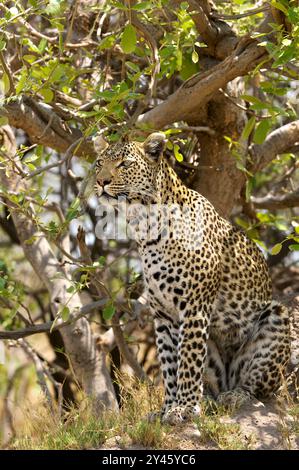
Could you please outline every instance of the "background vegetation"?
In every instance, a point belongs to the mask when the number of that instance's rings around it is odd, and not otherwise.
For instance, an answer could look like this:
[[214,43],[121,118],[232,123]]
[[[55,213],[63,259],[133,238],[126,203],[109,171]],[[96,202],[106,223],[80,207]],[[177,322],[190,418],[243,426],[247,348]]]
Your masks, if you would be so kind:
[[[194,0],[188,1],[20,0],[1,2],[0,7],[0,284],[0,360],[3,348],[6,363],[0,366],[0,429],[4,446],[23,422],[33,420],[33,406],[44,394],[47,409],[58,427],[65,412],[71,423],[76,423],[77,406],[92,402],[89,424],[93,430],[103,405],[115,411],[124,404],[124,372],[151,388],[150,381],[157,385],[160,379],[156,361],[152,325],[142,293],[141,270],[135,246],[128,241],[102,240],[95,237],[97,203],[92,191],[95,153],[91,139],[98,131],[114,142],[125,134],[141,140],[153,129],[164,130],[168,138],[167,157],[186,184],[200,192],[212,202],[220,214],[245,230],[264,252],[272,271],[276,295],[297,310],[299,285],[298,255],[299,247],[299,191],[298,152],[299,148],[298,85],[299,5],[297,0],[248,1],[244,0],[220,1]],[[103,421],[97,434],[84,441],[81,446],[96,446],[107,433]],[[133,441],[149,434],[142,424],[131,432]],[[163,432],[160,428],[152,430],[150,445],[156,445]],[[80,439],[74,424],[69,439]],[[59,446],[53,437],[44,446]]]

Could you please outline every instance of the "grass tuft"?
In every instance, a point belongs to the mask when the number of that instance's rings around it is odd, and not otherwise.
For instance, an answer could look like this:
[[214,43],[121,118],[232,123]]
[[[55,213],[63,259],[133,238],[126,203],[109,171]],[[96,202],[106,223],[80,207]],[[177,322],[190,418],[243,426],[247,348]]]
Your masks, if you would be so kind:
[[141,420],[135,426],[128,428],[127,432],[131,439],[132,444],[139,445],[144,446],[142,447],[157,449],[161,448],[166,432],[166,427],[162,425],[159,421],[153,422],[155,423],[150,423],[146,420]]
[[23,430],[13,443],[11,447],[15,449],[32,450],[43,450],[50,449],[54,450],[87,449],[98,447],[105,442],[111,431],[115,422],[115,417],[111,414],[107,414],[101,418],[94,416],[91,410],[91,406],[86,407],[83,411],[74,407],[69,409],[62,419],[58,419],[50,413],[48,408],[41,404],[34,412],[30,411],[30,418],[26,420],[26,423]]

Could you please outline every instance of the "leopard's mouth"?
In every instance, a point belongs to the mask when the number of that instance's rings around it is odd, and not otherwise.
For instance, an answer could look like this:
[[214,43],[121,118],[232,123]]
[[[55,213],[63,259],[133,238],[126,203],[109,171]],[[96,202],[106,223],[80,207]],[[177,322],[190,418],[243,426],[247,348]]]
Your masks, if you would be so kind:
[[107,186],[109,185],[104,186],[104,187],[98,184],[97,187],[97,191],[98,197],[105,197],[107,200],[112,199],[116,199],[120,198],[124,199],[125,197],[127,200],[128,196],[128,193],[124,192],[125,191],[113,192],[110,190],[112,189]]

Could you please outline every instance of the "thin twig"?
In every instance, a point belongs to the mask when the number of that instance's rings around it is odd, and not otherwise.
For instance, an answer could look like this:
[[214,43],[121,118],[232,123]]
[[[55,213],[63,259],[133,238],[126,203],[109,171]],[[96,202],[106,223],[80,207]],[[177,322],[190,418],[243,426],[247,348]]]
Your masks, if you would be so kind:
[[75,152],[79,146],[83,139],[83,137],[80,137],[80,138],[70,145],[66,152],[66,153],[63,159],[58,160],[57,162],[46,165],[38,168],[32,172],[26,175],[27,178],[30,179],[52,168],[61,166],[62,165],[66,162],[67,162],[67,166],[69,166],[69,162]]
[[53,401],[45,379],[45,373],[43,365],[38,355],[25,339],[20,339],[16,342],[22,348],[29,359],[31,359],[34,364],[36,371],[38,382],[45,396],[49,406],[52,415],[54,415],[54,410]]
[[20,17],[18,21],[30,32],[32,36],[42,39],[44,39],[53,44],[54,42],[55,44],[58,40],[58,36],[53,36],[51,37],[44,34],[38,31],[29,23],[23,18]]
[[78,312],[70,316],[69,320],[63,321],[60,319],[51,321],[36,325],[33,325],[29,327],[20,329],[13,331],[0,331],[0,340],[10,339],[11,340],[15,340],[37,334],[43,333],[47,333],[51,331],[55,331],[71,324],[75,322],[81,318],[99,308],[103,307],[110,299],[105,298],[91,303],[87,304],[78,310]]
[[42,133],[38,136],[37,137],[38,140],[42,139],[43,137],[51,126],[54,120],[55,116],[55,115],[56,114],[52,113],[48,122],[45,128],[44,128]]
[[71,15],[71,19],[69,24],[69,28],[68,28],[66,36],[65,43],[68,43],[72,35],[73,30],[73,26],[75,18],[77,13],[78,5],[78,0],[75,0],[75,3],[73,7],[73,11]]
[[177,126],[168,126],[165,128],[166,130],[170,129],[189,132],[201,132],[206,133],[212,136],[213,136],[216,134],[215,130],[214,130],[207,126],[192,126],[184,125],[181,125]]
[[232,15],[226,14],[212,13],[211,16],[212,19],[231,20],[239,19],[242,18],[254,15],[261,13],[270,9],[270,5],[264,5],[260,7],[259,8],[251,9],[243,13],[237,14],[230,14]]
[[68,157],[65,156],[64,158],[59,160],[56,162],[40,167],[33,171],[28,174],[24,175],[29,179],[30,179],[50,169],[60,166],[64,163],[65,163]]
[[8,78],[9,82],[9,89],[7,93],[8,97],[9,96],[13,94],[16,94],[16,91],[13,80],[12,73],[7,63],[6,62],[3,54],[1,50],[0,52],[0,61],[3,69]]

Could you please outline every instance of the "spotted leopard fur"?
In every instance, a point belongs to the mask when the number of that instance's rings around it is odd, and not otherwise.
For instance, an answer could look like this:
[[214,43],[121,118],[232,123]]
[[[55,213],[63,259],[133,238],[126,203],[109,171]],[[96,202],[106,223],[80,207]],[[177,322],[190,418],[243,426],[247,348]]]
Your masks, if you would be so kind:
[[[123,194],[129,202],[139,201],[146,206],[151,204],[166,205],[175,204],[180,207],[189,207],[191,215],[186,226],[184,219],[170,224],[168,237],[164,239],[160,233],[156,239],[138,241],[138,249],[142,262],[146,287],[151,311],[154,317],[158,353],[162,371],[166,398],[160,414],[164,422],[177,423],[200,413],[200,403],[204,392],[225,404],[241,404],[254,397],[265,398],[274,394],[281,385],[290,353],[289,318],[287,309],[272,299],[271,282],[263,255],[254,243],[241,231],[219,216],[207,199],[184,185],[163,157],[165,138],[163,133],[154,133],[143,142],[121,142],[106,147],[102,142],[96,146],[98,157],[96,173],[98,195],[106,194],[113,198]],[[176,239],[173,232],[181,229],[186,239]]]

